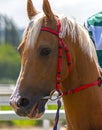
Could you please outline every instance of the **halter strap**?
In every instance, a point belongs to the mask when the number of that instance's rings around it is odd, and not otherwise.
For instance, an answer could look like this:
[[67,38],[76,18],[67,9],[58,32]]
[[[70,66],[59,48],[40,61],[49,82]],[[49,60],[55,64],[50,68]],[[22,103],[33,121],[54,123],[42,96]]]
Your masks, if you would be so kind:
[[[58,30],[56,31],[50,28],[44,27],[41,28],[41,31],[46,31],[55,35],[58,37],[58,43],[59,41],[58,50],[58,62],[57,69],[56,84],[56,90],[58,93],[58,97],[67,95],[68,94],[73,94],[83,90],[97,85],[100,86],[102,85],[102,80],[99,76],[98,80],[92,83],[77,87],[78,88],[70,89],[67,91],[62,92],[61,89],[60,82],[61,84],[61,79],[62,63],[62,51],[63,47],[66,53],[68,68],[68,75],[71,71],[71,58],[68,47],[65,43],[64,41],[60,36],[61,29],[61,25],[60,20],[58,20],[57,27]],[[51,96],[50,97],[51,99]],[[46,100],[46,97],[45,98]]]
[[100,87],[102,84],[102,80],[100,76],[98,79],[98,80],[92,83],[80,86],[76,88],[68,90],[69,91],[65,91],[62,93],[62,97],[63,96],[70,94],[74,94],[81,91],[91,87],[93,87],[97,85]]

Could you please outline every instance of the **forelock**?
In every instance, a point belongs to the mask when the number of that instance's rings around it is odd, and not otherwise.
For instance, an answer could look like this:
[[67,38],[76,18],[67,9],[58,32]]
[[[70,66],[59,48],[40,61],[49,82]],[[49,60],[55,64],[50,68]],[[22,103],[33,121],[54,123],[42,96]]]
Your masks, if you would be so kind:
[[26,47],[29,47],[27,48],[32,47],[30,48],[34,47],[34,45],[38,37],[40,30],[40,29],[42,25],[44,14],[42,13],[38,13],[37,15],[33,17],[29,23],[28,27],[29,25],[29,27],[27,39]]

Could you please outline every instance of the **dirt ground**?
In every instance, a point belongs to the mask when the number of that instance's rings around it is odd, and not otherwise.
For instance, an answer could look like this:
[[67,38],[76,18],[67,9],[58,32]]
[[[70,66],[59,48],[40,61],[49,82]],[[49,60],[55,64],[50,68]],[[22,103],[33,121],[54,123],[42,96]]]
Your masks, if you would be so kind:
[[[31,127],[21,128],[9,127],[7,128],[0,128],[0,130],[43,130],[43,128],[39,127]],[[61,128],[61,130],[65,130],[65,128]],[[53,130],[53,128],[48,129],[51,130]]]

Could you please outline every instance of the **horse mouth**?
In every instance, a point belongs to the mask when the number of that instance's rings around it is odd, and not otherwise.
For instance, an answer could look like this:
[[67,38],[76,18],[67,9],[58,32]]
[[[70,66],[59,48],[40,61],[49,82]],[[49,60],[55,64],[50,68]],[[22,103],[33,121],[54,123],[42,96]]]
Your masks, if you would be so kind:
[[34,119],[38,119],[39,118],[44,114],[45,110],[45,104],[46,104],[48,100],[44,100],[40,97],[38,97],[30,99],[27,105],[26,104],[23,104],[23,102],[23,101],[19,103],[21,103],[26,106],[17,106],[16,99],[14,102],[13,100],[12,106],[17,115],[24,117],[27,117],[31,119],[33,118]]
[[40,106],[41,105],[38,101],[33,107],[30,112],[27,116],[28,118],[33,119],[31,118],[37,119],[41,117],[44,113],[45,109],[39,110],[41,109]]

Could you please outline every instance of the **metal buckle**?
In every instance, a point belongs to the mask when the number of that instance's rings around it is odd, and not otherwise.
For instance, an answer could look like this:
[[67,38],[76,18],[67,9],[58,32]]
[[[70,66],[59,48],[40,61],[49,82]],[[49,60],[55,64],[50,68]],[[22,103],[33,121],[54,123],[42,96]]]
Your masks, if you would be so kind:
[[60,91],[55,91],[55,93],[54,91],[55,95],[51,95],[50,99],[51,101],[55,101],[61,98],[62,96],[62,92]]
[[51,91],[50,95],[48,96],[43,97],[42,99],[45,100],[49,100],[53,97],[52,96],[56,90],[52,90],[54,91]]
[[[50,94],[49,96],[46,96],[41,99],[46,100],[48,100],[55,101],[61,98],[63,94],[61,91],[59,91],[53,90]],[[54,93],[55,93],[55,94],[54,95]]]

